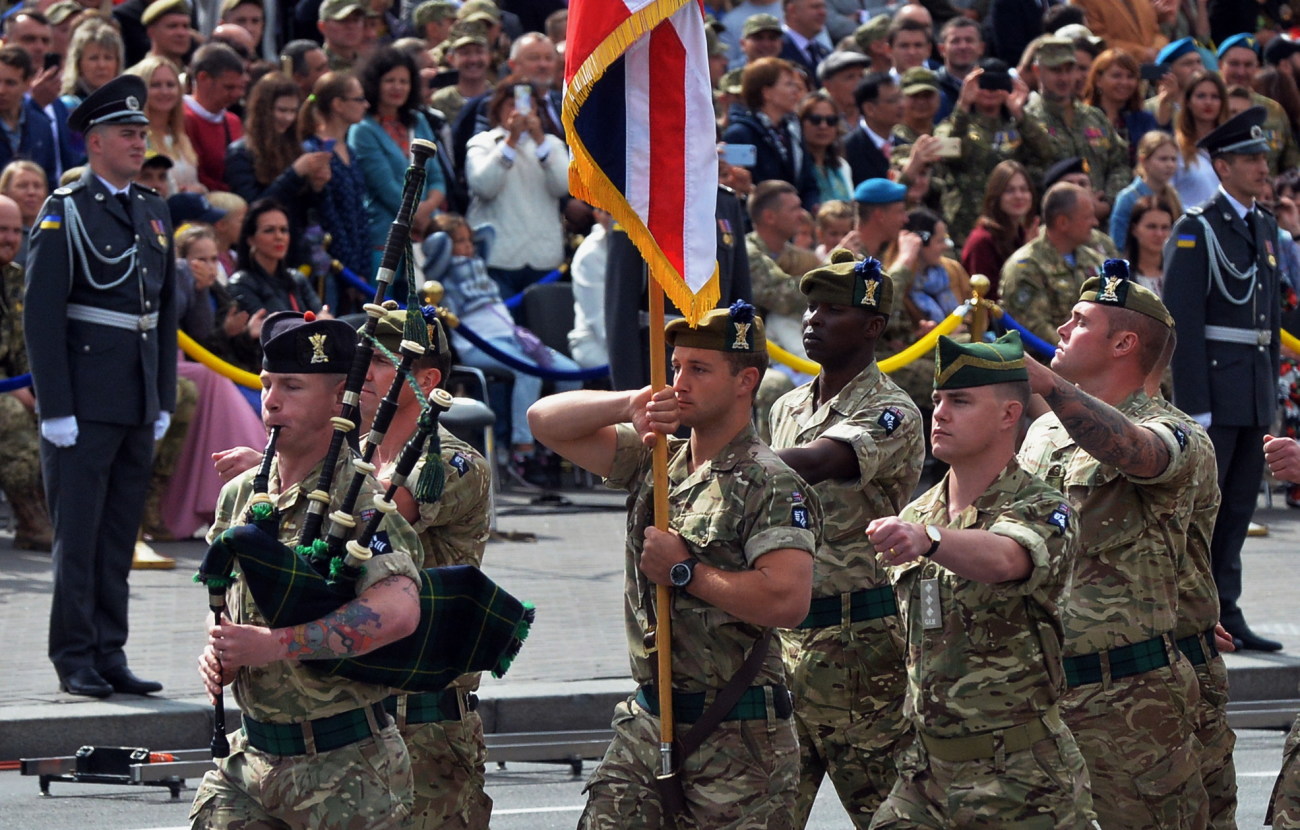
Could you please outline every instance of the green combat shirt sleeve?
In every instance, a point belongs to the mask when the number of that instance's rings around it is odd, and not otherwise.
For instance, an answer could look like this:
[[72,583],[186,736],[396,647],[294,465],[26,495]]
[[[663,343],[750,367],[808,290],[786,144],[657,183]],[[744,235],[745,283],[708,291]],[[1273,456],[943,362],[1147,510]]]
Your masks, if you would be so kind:
[[[419,516],[413,526],[423,546],[425,568],[458,565],[480,566],[489,534],[491,473],[486,461],[481,454],[440,426],[441,458],[445,484],[440,498],[433,503],[419,503]],[[408,489],[417,482],[426,461],[422,457],[408,480]]]

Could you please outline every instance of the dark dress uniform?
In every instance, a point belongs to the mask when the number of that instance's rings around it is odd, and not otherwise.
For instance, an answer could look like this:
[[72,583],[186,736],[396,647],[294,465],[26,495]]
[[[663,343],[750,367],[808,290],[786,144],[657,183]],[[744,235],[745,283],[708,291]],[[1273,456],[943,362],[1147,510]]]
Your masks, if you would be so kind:
[[[1172,362],[1175,404],[1190,415],[1211,414],[1208,432],[1215,448],[1222,499],[1211,543],[1212,569],[1221,604],[1221,623],[1238,639],[1250,634],[1237,603],[1241,592],[1241,549],[1255,505],[1263,469],[1262,437],[1272,422],[1276,408],[1280,317],[1277,222],[1270,213],[1254,205],[1243,218],[1221,188],[1217,196],[1199,208],[1191,208],[1176,224],[1165,248],[1164,300],[1175,321],[1178,343]],[[1251,108],[1206,136],[1201,143],[1209,152],[1262,153],[1268,150],[1263,138],[1251,138],[1265,114],[1263,108]]]
[[[64,448],[42,439],[41,461],[55,534],[53,553],[54,583],[48,653],[65,685],[69,674],[88,668],[120,676],[126,665],[128,575],[149,481],[156,419],[174,409],[176,386],[176,321],[171,224],[166,204],[153,190],[130,184],[122,201],[90,170],[81,180],[55,190],[42,208],[32,233],[25,301],[26,341],[41,419],[75,416],[78,430],[75,443]],[[142,83],[117,99],[117,111],[98,93],[89,97],[73,115],[81,132],[105,123],[142,123],[145,96]],[[108,96],[128,75],[100,88]]]
[[[640,389],[650,383],[648,302],[645,263],[638,250],[624,231],[615,224],[611,233],[606,269],[606,291],[605,298],[606,330],[612,333],[637,332],[639,336],[613,336],[609,338],[609,359],[612,385],[615,390]],[[745,215],[740,200],[730,188],[719,186],[716,211],[717,235],[717,257],[720,286],[719,307],[727,307],[737,299],[752,301],[752,289],[745,240]],[[665,298],[665,315],[680,315],[679,311]],[[667,380],[672,383],[671,371]]]

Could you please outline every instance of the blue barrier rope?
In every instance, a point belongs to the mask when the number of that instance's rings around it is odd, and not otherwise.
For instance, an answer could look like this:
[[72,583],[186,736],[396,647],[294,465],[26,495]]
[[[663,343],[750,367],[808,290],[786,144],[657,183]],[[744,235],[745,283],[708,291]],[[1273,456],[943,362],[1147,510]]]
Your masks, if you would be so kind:
[[[557,268],[536,281],[533,285],[547,284],[559,280],[561,274],[561,270]],[[523,301],[524,291],[504,300],[505,305],[511,309],[517,308]]]
[[527,374],[545,379],[565,381],[570,380],[578,381],[591,380],[608,377],[609,373],[609,365],[576,371],[549,370],[533,364],[524,362],[507,353],[503,352],[476,333],[469,329],[463,323],[455,330],[474,345],[494,359],[499,361],[508,367]]
[[[354,288],[360,291],[368,297],[373,297],[375,290],[375,286],[370,284],[345,265],[336,274]],[[407,306],[398,300],[398,306],[403,309]]]
[[13,378],[9,378],[0,380],[0,393],[28,387],[32,385],[32,380],[30,372]]
[[1008,313],[1004,311],[1001,318],[1002,322],[1019,332],[1023,343],[1044,357],[1051,358],[1055,353],[1056,347],[1040,338],[1017,321]]

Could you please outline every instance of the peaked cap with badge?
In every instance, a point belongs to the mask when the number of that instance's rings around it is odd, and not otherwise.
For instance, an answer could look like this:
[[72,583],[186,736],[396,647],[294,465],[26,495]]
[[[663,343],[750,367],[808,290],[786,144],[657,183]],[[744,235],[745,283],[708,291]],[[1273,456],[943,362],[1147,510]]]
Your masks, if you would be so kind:
[[1171,330],[1174,326],[1173,318],[1159,297],[1151,290],[1131,280],[1129,261],[1122,259],[1108,259],[1103,264],[1102,275],[1089,278],[1082,287],[1080,301],[1137,311],[1160,322]]
[[1013,330],[991,343],[981,342],[963,344],[945,336],[940,336],[936,348],[935,390],[967,388],[1029,380],[1020,334]]
[[811,301],[862,308],[888,316],[893,311],[893,282],[883,271],[879,261],[871,257],[860,260],[849,250],[840,248],[832,251],[830,263],[806,273],[800,281],[800,290]]
[[1254,106],[1233,117],[1200,139],[1196,145],[1199,149],[1203,149],[1212,157],[1225,154],[1250,154],[1267,153],[1269,149],[1268,142],[1263,130],[1263,125],[1267,118],[1267,110],[1261,106]]
[[756,312],[754,306],[742,300],[737,300],[729,308],[712,310],[705,314],[697,326],[692,328],[684,319],[673,320],[665,328],[665,338],[668,345],[674,347],[700,348],[724,352],[766,352],[766,341],[763,320]]
[[123,74],[117,77],[92,92],[68,115],[68,128],[84,134],[94,127],[111,124],[133,124],[148,125],[148,118],[144,109],[147,96],[147,85],[140,76]]
[[271,373],[290,374],[346,374],[351,367],[358,340],[357,332],[344,321],[333,319],[319,319],[311,312],[282,311],[270,315],[265,320],[260,339],[263,351],[263,370]]

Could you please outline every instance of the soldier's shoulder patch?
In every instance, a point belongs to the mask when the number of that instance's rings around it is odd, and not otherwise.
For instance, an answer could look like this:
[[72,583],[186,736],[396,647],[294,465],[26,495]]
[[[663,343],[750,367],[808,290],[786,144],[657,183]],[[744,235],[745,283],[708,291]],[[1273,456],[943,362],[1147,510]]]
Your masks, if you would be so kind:
[[1189,431],[1183,424],[1174,424],[1172,427],[1172,432],[1179,446],[1180,450],[1185,450],[1189,439]]
[[901,424],[904,418],[904,413],[897,407],[892,406],[884,408],[881,413],[876,423],[884,429],[887,436],[892,434]]
[[369,548],[374,554],[384,554],[393,552],[393,548],[386,531],[379,531],[374,534],[371,540]]
[[791,522],[793,526],[803,529],[808,529],[810,525],[809,512],[806,505],[800,503],[793,506],[791,510]]
[[457,450],[447,462],[455,469],[456,469],[460,476],[466,475],[471,465],[469,459],[462,453]]
[[1071,512],[1070,506],[1067,503],[1061,502],[1048,517],[1048,522],[1057,527],[1064,533],[1068,528]]

